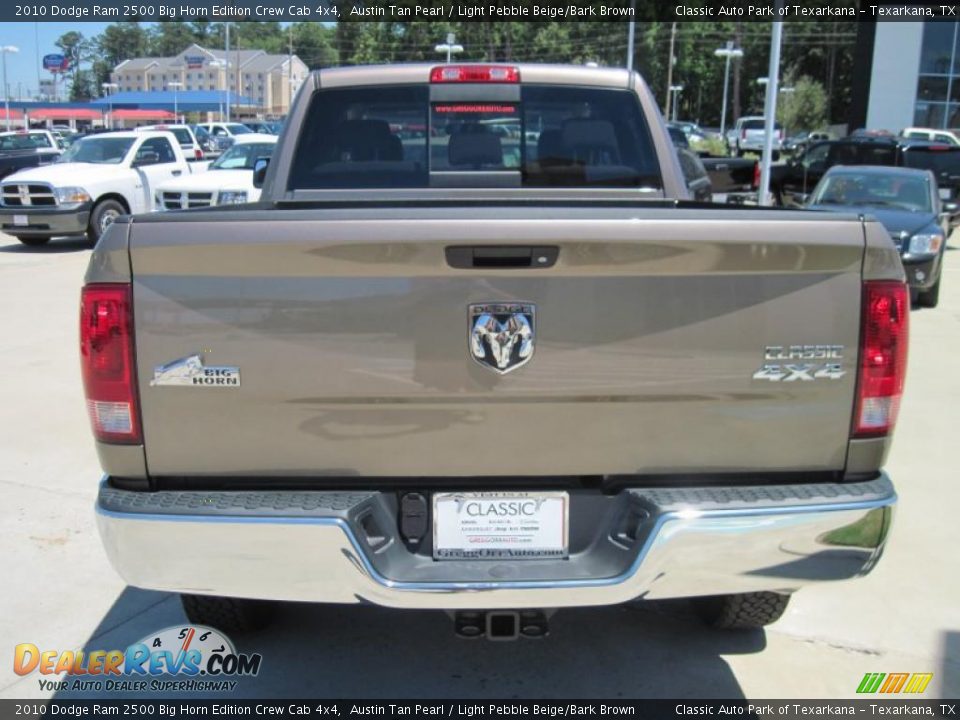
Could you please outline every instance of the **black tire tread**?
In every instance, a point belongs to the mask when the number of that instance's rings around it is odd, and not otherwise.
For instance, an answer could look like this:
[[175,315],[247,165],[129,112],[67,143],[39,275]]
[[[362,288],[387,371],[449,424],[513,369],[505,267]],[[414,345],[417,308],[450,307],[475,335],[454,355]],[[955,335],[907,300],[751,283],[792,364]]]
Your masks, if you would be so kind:
[[773,623],[783,616],[791,596],[770,592],[755,592],[705,598],[700,601],[700,612],[707,624],[714,628],[739,630],[760,628]]
[[273,604],[266,601],[216,596],[208,596],[181,594],[181,602],[188,620],[195,624],[209,626],[227,633],[238,633],[251,632],[266,626],[272,614]]

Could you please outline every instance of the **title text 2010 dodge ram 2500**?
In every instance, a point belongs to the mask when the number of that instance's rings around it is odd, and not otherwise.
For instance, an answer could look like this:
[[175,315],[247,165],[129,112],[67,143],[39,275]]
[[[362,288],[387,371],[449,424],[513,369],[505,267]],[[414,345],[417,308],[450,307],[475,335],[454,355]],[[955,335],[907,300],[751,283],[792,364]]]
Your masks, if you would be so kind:
[[131,585],[181,593],[190,620],[236,630],[262,620],[263,600],[363,603],[451,611],[462,635],[542,635],[550,609],[693,596],[711,624],[729,627],[759,626],[779,618],[791,593],[809,584],[867,573],[882,551],[896,495],[883,470],[905,373],[908,302],[901,263],[882,225],[856,217],[811,212],[698,206],[687,201],[673,149],[651,94],[639,76],[623,70],[529,65],[411,65],[322,70],[301,91],[265,175],[260,204],[121,218],[108,229],[93,253],[82,295],[81,342],[86,397],[105,477],[97,501],[98,525],[112,564]]

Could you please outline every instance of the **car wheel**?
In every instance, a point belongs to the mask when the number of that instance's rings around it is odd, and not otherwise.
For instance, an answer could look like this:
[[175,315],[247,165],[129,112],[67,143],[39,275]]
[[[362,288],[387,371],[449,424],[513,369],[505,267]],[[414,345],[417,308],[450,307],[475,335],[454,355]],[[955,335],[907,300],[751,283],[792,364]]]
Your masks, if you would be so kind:
[[706,624],[716,629],[757,629],[777,621],[785,612],[790,596],[771,592],[755,592],[739,594],[698,598],[694,599],[695,608]]
[[30,237],[16,236],[19,241],[23,244],[29,246],[40,246],[44,245],[49,242],[50,238],[46,237]]
[[87,235],[91,243],[96,243],[109,226],[119,217],[127,213],[127,211],[121,203],[115,200],[108,199],[100,202],[95,206],[91,214],[89,222]]
[[194,624],[210,626],[227,633],[238,632],[250,632],[266,626],[271,618],[275,609],[275,604],[267,601],[228,597],[181,594],[181,602],[187,618]]
[[928,290],[919,294],[917,300],[917,304],[922,307],[931,308],[937,307],[939,300],[940,283],[942,278],[938,278],[935,284]]

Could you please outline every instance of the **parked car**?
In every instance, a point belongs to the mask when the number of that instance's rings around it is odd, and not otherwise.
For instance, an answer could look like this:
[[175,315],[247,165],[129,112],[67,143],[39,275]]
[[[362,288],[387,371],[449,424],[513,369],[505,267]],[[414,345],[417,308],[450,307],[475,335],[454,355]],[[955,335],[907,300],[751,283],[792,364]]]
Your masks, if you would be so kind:
[[72,145],[55,163],[14,173],[0,184],[0,223],[2,230],[27,245],[42,245],[55,236],[86,234],[92,242],[97,241],[109,225],[121,215],[146,211],[151,208],[154,188],[172,177],[189,174],[191,169],[174,135],[168,132],[148,132],[126,131],[99,134],[86,137]]
[[233,145],[209,166],[207,172],[177,178],[158,185],[155,194],[155,209],[162,210],[189,209],[214,205],[237,204],[257,201],[261,190],[253,185],[253,168],[258,160],[271,157],[277,136],[257,134],[239,136]]
[[138,127],[136,130],[142,132],[149,132],[164,131],[169,132],[175,136],[182,150],[185,157],[190,161],[203,161],[205,158],[205,153],[191,126],[186,124],[159,124]]
[[831,138],[830,134],[824,131],[804,131],[790,137],[785,140],[783,144],[783,150],[785,153],[796,154],[803,151],[810,145],[816,142],[830,140]]
[[213,122],[211,123],[199,123],[198,126],[203,128],[211,135],[215,137],[227,137],[234,138],[243,135],[249,134],[254,132],[245,124],[238,122]]
[[198,125],[190,125],[191,129],[204,153],[205,159],[213,159],[219,156],[231,143],[231,139],[225,138],[215,138],[207,132],[207,130]]
[[271,135],[278,136],[281,129],[281,124],[275,121],[257,120],[252,120],[250,121],[244,121],[244,125],[254,132],[260,134]]
[[808,195],[828,170],[835,165],[867,165],[900,166],[931,170],[936,177],[941,198],[946,201],[957,200],[960,192],[960,147],[892,137],[861,137],[815,143],[799,155],[771,168],[771,190],[779,205],[803,205]]
[[697,154],[688,149],[677,147],[676,150],[686,185],[693,199],[702,202],[713,202],[713,188],[711,179]]
[[20,170],[47,164],[54,162],[60,156],[62,152],[59,142],[51,132],[43,130],[25,130],[0,133],[0,180]]
[[920,140],[924,140],[941,144],[947,144],[960,147],[960,138],[954,131],[941,129],[921,128],[910,127],[902,130],[900,136],[907,139]]
[[[897,497],[884,465],[906,374],[908,298],[901,264],[882,224],[858,216],[692,204],[654,97],[641,77],[614,67],[420,63],[318,70],[298,95],[274,155],[253,170],[260,203],[122,218],[108,230],[91,257],[81,298],[81,359],[86,401],[103,471],[88,478],[98,486],[97,523],[110,562],[130,586],[179,593],[188,620],[229,632],[257,625],[275,601],[347,603],[450,612],[461,635],[507,640],[545,635],[552,609],[688,597],[715,628],[757,628],[781,618],[791,594],[811,584],[857,578],[878,566]],[[519,117],[522,135],[509,139],[480,129],[480,119]],[[417,115],[438,133],[402,140],[390,128]]]
[[[741,157],[747,153],[761,154],[763,150],[766,136],[765,129],[765,118],[761,116],[747,116],[738,119],[735,126],[735,154]],[[772,143],[772,159],[777,160],[780,154],[784,137],[784,130],[782,124],[774,121],[774,135]]]
[[858,167],[836,166],[827,171],[810,196],[808,208],[869,215],[880,221],[888,232],[902,259],[913,302],[925,307],[937,307],[941,283],[942,261],[949,229],[948,214],[942,206],[934,176],[931,171],[896,167],[862,166]]

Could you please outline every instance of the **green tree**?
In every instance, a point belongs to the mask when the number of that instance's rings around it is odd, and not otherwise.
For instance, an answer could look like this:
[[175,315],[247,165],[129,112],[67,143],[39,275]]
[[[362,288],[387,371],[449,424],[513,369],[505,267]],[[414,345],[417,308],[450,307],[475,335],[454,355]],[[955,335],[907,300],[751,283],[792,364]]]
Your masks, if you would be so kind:
[[92,78],[87,76],[81,76],[82,71],[81,64],[88,61],[93,51],[93,43],[77,31],[70,31],[60,36],[55,43],[69,61],[70,75],[70,99],[89,99],[91,95]]
[[302,22],[293,24],[293,49],[295,54],[311,69],[330,67],[338,64],[338,56],[335,46],[335,31],[315,22]]
[[167,57],[177,55],[197,40],[187,22],[159,22],[148,31],[148,54],[152,56]]
[[805,130],[817,130],[822,128],[828,123],[827,108],[828,104],[827,95],[823,85],[807,76],[803,76],[792,82],[786,80],[793,88],[792,92],[779,94],[777,112],[777,118],[789,132]]
[[99,58],[114,67],[125,60],[146,56],[148,48],[148,37],[146,31],[136,22],[124,22],[107,26],[104,31],[93,39],[93,43]]

